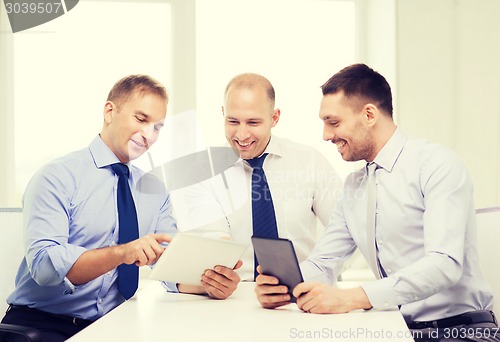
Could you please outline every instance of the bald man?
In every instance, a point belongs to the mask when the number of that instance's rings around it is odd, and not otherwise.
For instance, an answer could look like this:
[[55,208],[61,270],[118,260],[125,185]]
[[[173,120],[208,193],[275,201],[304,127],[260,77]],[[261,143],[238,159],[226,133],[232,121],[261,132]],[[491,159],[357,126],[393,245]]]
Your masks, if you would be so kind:
[[[278,237],[287,238],[293,241],[299,261],[304,260],[312,250],[322,225],[326,225],[334,208],[337,195],[341,188],[341,181],[329,162],[316,149],[272,135],[272,129],[278,124],[281,113],[280,109],[275,107],[275,91],[269,80],[261,75],[250,73],[236,75],[226,86],[222,112],[227,142],[239,158],[235,164],[222,174],[191,187],[185,193],[185,201],[175,204],[189,206],[189,220],[185,226],[179,229],[193,229],[201,233],[210,233],[250,245],[250,237],[255,234],[253,229],[252,194],[255,190],[252,186],[253,162],[261,156],[263,160],[263,169],[269,190],[264,196],[272,202],[276,224],[275,233]],[[251,245],[242,258],[243,264],[237,271],[222,267],[207,271],[203,276],[204,286],[222,289],[235,281],[254,281],[256,265]],[[236,272],[240,278],[233,277]]]

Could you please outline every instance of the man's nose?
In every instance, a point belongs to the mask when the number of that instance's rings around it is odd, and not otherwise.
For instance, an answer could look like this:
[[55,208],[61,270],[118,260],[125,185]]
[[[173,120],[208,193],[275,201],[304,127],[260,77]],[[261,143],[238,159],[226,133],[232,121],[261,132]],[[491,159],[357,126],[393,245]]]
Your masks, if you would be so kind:
[[335,133],[334,135],[333,129],[329,128],[325,125],[323,131],[323,140],[328,141],[330,141],[334,139],[335,137]]
[[142,135],[146,140],[148,143],[148,145],[150,145],[156,141],[158,136],[158,133],[156,129],[154,124],[152,124],[145,126],[142,130]]
[[236,137],[238,140],[243,141],[250,137],[250,132],[247,126],[245,125],[239,125],[236,132]]

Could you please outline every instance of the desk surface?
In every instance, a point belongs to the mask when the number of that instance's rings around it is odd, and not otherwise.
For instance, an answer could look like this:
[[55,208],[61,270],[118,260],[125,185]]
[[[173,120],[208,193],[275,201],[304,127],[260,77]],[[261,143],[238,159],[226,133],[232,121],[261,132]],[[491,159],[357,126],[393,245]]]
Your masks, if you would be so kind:
[[254,283],[241,283],[235,293],[227,300],[213,300],[203,296],[169,293],[156,281],[147,285],[131,299],[103,317],[73,337],[68,341],[115,341],[119,342],[132,341],[271,341],[327,341],[331,340],[344,341],[413,341],[401,315],[397,310],[382,311],[374,310],[366,311],[360,310],[345,314],[328,315],[308,314],[300,311],[294,303],[278,309],[268,310],[261,308],[254,294]]

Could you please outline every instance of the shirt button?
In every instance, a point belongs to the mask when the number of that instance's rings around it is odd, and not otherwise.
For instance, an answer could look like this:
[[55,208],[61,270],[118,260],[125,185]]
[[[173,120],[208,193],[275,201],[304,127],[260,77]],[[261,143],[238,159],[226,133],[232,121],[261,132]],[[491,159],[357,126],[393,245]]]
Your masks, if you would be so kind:
[[383,241],[381,240],[377,240],[378,245],[381,246],[383,245]]
[[392,273],[392,270],[391,269],[387,269],[386,272],[388,273]]
[[102,298],[99,298],[98,303],[101,304],[102,304]]
[[111,244],[111,246],[116,246],[117,244],[114,240]]
[[386,301],[384,304],[385,307],[388,307],[389,305],[388,301],[387,303]]

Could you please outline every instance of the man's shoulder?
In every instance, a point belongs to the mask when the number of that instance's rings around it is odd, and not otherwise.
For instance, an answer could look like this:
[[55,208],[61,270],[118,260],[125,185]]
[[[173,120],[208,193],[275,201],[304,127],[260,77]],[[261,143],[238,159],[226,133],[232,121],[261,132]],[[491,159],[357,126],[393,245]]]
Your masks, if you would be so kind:
[[456,161],[459,162],[460,158],[456,152],[451,148],[443,144],[435,142],[430,141],[426,139],[417,139],[408,139],[405,145],[403,152],[405,154],[410,158],[414,159],[419,160],[422,165],[431,160],[434,160],[444,162]]
[[60,170],[66,170],[69,172],[74,172],[82,170],[83,165],[88,164],[91,158],[88,148],[84,148],[79,150],[74,151],[54,159],[48,162],[40,168],[41,171]]
[[45,164],[36,171],[31,178],[26,188],[26,192],[32,191],[39,192],[46,188],[58,189],[58,191],[63,191],[63,189],[76,188],[79,183],[82,176],[84,175],[88,175],[89,166],[92,162],[92,160],[89,153],[85,154],[85,149],[72,152],[57,158]]

